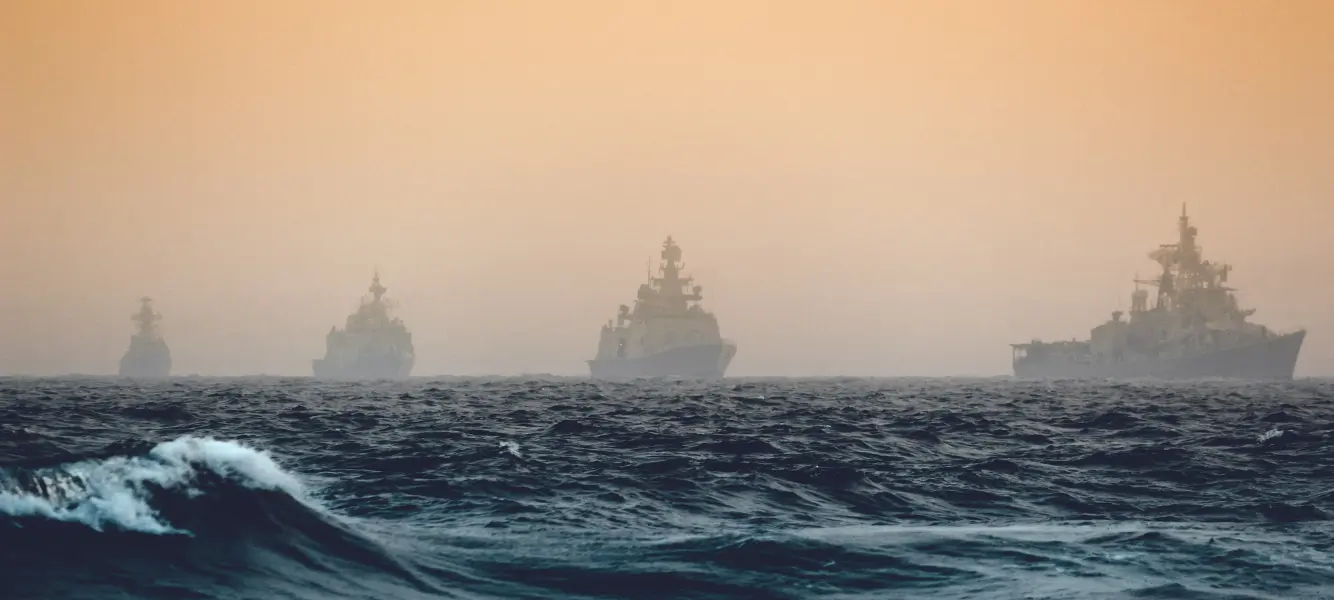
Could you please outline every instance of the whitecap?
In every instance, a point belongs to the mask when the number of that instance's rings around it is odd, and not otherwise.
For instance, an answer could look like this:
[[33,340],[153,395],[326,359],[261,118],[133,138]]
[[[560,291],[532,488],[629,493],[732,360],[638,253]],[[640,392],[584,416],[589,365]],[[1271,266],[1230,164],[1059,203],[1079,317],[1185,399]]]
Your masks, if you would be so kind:
[[199,468],[204,468],[244,486],[256,489],[281,490],[297,497],[304,495],[304,489],[296,477],[280,468],[268,453],[237,442],[185,436],[156,446],[146,456],[109,458],[71,463],[30,473],[25,486],[12,474],[0,472],[0,513],[16,517],[41,517],[68,522],[79,522],[99,531],[109,527],[154,534],[187,534],[165,522],[150,504],[146,484],[167,488],[184,488],[184,492],[193,496],[202,493],[193,486]]

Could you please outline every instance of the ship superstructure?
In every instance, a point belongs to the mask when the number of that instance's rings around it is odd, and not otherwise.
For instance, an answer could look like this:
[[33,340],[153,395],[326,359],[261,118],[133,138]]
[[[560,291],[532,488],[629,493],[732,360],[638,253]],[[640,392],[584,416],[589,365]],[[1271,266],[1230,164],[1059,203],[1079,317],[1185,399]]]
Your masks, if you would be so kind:
[[[1178,242],[1162,245],[1148,255],[1161,269],[1156,279],[1136,280],[1128,317],[1121,311],[1113,312],[1110,320],[1092,329],[1089,339],[1045,343],[1040,341],[1012,345],[1014,372],[1019,377],[1065,378],[1165,378],[1182,379],[1205,378],[1291,379],[1306,331],[1278,333],[1265,326],[1247,321],[1256,309],[1241,307],[1228,281],[1232,266],[1206,261],[1196,240],[1198,232],[1183,207],[1178,222]],[[1150,292],[1140,285],[1157,289],[1150,306]]]
[[719,378],[723,376],[736,352],[737,345],[721,337],[717,318],[700,306],[702,286],[695,285],[692,277],[682,276],[681,249],[669,235],[661,247],[662,263],[656,276],[650,275],[647,282],[641,284],[633,307],[621,305],[617,317],[603,326],[596,358],[587,362],[594,378],[619,379],[655,377]]
[[130,346],[120,360],[118,375],[125,377],[154,378],[169,376],[171,368],[171,358],[170,351],[161,334],[159,326],[162,316],[153,309],[151,298],[145,297],[140,299],[140,309],[130,317],[136,325],[136,332],[131,336]]
[[348,316],[343,329],[331,328],[326,337],[326,356],[313,361],[314,376],[320,378],[343,379],[391,379],[408,377],[416,359],[411,336],[401,319],[390,317],[390,301],[383,297],[387,291],[376,272],[369,289],[371,295],[362,299],[357,310]]

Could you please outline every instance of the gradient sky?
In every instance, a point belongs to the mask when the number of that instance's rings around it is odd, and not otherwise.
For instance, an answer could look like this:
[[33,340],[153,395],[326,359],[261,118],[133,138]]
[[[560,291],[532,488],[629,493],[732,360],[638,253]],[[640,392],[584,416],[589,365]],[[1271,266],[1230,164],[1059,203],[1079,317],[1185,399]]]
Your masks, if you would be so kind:
[[741,1],[180,1],[0,0],[0,373],[112,373],[129,340],[138,296],[157,298],[178,374],[307,374],[330,326],[344,322],[377,266],[416,340],[416,374],[585,373],[602,324],[631,299],[664,235],[675,236],[726,336],[740,343],[733,375],[986,375],[1008,373],[1011,341],[1080,337],[1129,301],[1132,276],[1154,272],[1146,252],[1172,239],[1182,201],[1190,204],[1208,258],[1231,262],[1242,303],[1258,309],[1253,320],[1281,329],[1308,327],[1299,375],[1334,375],[1334,3],[1326,1]]

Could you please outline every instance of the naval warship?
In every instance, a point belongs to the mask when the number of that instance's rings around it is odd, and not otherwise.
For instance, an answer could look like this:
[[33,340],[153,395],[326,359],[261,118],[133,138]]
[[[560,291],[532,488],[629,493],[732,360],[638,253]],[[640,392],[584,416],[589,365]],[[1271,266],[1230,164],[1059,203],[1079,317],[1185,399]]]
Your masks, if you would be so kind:
[[722,339],[716,318],[700,306],[702,286],[692,284],[694,278],[681,276],[681,249],[669,235],[662,247],[659,277],[649,276],[648,281],[640,285],[633,309],[625,305],[620,305],[618,318],[603,325],[596,359],[587,361],[593,378],[622,379],[668,377],[711,379],[722,378],[737,350],[735,343]]
[[[1291,379],[1306,330],[1278,333],[1265,326],[1246,321],[1256,309],[1239,307],[1234,288],[1226,286],[1232,266],[1203,260],[1202,249],[1196,242],[1197,228],[1192,225],[1184,205],[1178,221],[1178,243],[1162,245],[1148,255],[1162,268],[1159,277],[1149,280],[1135,280],[1128,320],[1122,311],[1113,312],[1110,320],[1092,329],[1089,340],[1081,340],[1012,344],[1014,374],[1021,378],[1150,378],[1173,379],[1229,378],[1246,379]],[[1149,306],[1149,292],[1139,285],[1157,288],[1153,306]]]
[[357,310],[347,317],[344,329],[331,328],[326,337],[327,350],[324,358],[313,360],[314,377],[333,379],[394,379],[407,377],[413,367],[415,355],[410,334],[401,319],[389,317],[389,301],[383,297],[388,288],[382,286],[377,272],[369,289],[371,297],[363,297]]
[[152,298],[145,297],[140,299],[141,305],[139,311],[132,315],[131,319],[136,325],[136,331],[131,338],[130,345],[119,364],[119,375],[123,377],[156,378],[169,376],[171,366],[171,358],[169,349],[162,337],[157,325],[162,316],[152,308]]

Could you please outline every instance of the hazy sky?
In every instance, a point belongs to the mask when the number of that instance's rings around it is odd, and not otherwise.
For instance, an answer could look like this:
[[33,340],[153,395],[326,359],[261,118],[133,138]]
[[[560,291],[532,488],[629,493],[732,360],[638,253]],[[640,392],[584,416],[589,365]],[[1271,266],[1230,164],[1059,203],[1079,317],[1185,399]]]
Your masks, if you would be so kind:
[[631,299],[665,235],[675,236],[726,336],[739,342],[733,375],[982,375],[1008,373],[1011,342],[1081,336],[1129,301],[1132,276],[1154,272],[1146,252],[1172,239],[1182,201],[1190,203],[1207,257],[1231,262],[1242,301],[1272,328],[1309,328],[1298,374],[1334,374],[1334,3],[1320,0],[918,1],[354,1],[0,0],[0,373],[112,373],[128,343],[138,296],[157,298],[178,374],[308,374],[330,326],[342,323],[378,267],[416,341],[416,374],[585,373],[602,324]]

